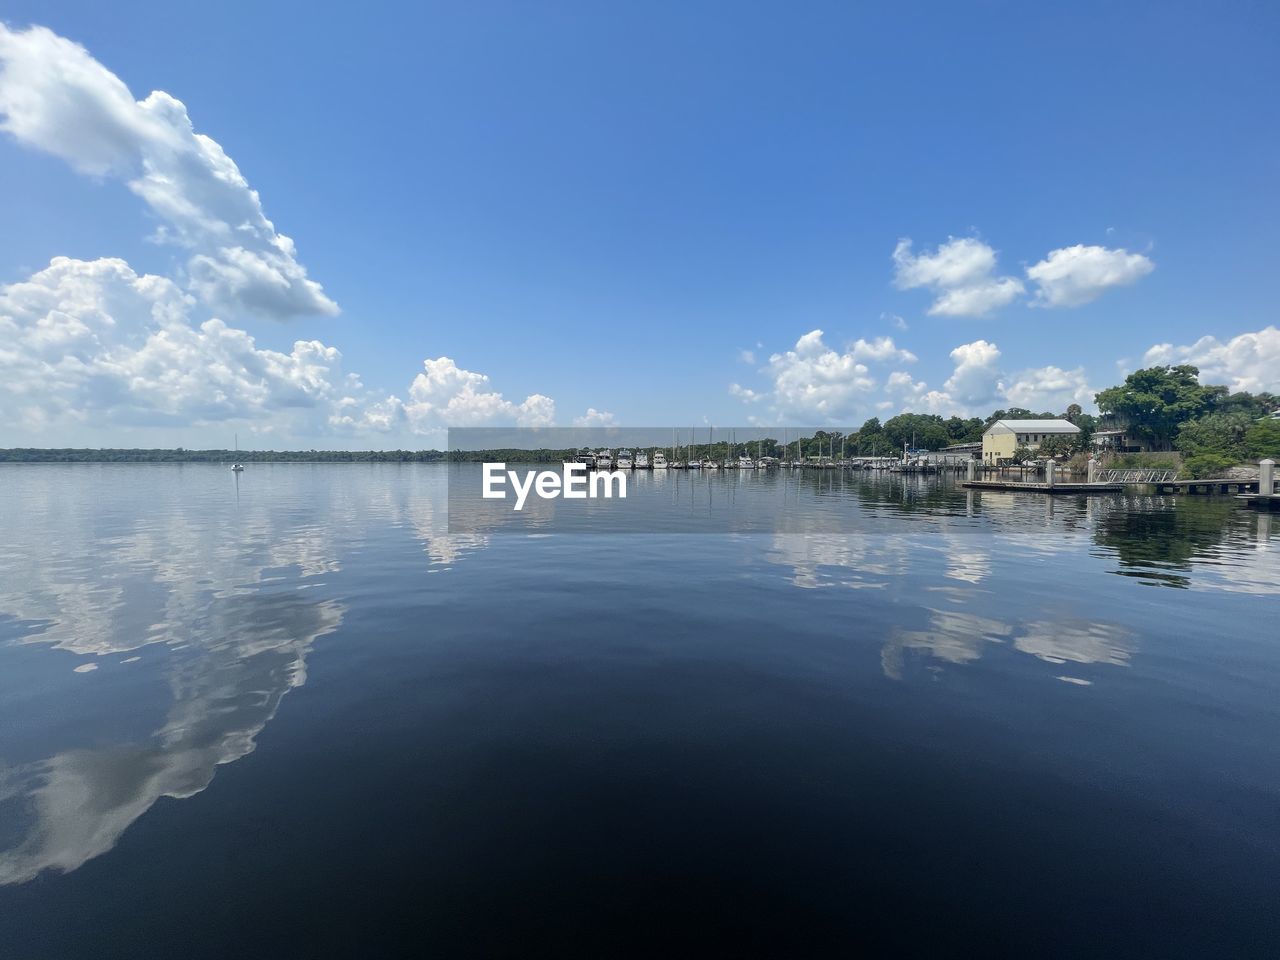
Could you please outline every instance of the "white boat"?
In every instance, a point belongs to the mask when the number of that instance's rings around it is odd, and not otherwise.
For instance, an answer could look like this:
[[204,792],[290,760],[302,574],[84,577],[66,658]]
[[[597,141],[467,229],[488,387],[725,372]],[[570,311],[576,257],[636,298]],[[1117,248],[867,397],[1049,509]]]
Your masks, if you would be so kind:
[[[232,472],[238,473],[244,471],[244,467],[242,463],[238,462],[238,456],[237,457],[231,468]],[[236,434],[234,439],[235,451],[238,455],[238,434]]]
[[613,456],[612,451],[606,449],[596,453],[595,458],[595,468],[598,470],[608,470],[612,468],[613,464]]
[[737,467],[740,469],[755,469],[757,465],[749,456],[741,456],[738,458]]
[[636,454],[634,464],[635,469],[650,469],[651,465],[649,455],[642,451]]
[[619,450],[617,458],[616,465],[618,470],[629,470],[633,468],[634,464],[632,455],[629,450]]
[[688,469],[700,469],[702,466],[702,461],[698,459],[690,459],[687,465]]
[[703,468],[713,470],[720,468],[720,464],[713,459],[709,459],[703,462]]
[[652,469],[657,470],[662,470],[667,469],[669,465],[666,456],[661,452],[655,452],[652,462]]

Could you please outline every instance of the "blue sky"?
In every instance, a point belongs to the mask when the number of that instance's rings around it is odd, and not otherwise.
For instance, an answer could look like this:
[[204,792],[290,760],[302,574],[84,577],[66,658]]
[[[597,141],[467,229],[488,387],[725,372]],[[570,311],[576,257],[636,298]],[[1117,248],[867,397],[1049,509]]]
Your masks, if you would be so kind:
[[[52,258],[122,259],[133,273],[169,279],[192,330],[211,317],[253,337],[254,349],[288,356],[299,339],[341,351],[340,372],[250,355],[243,375],[171,377],[147,343],[158,321],[122,305],[107,335],[66,348],[76,372],[41,340],[0,393],[0,442],[223,444],[233,429],[243,440],[340,447],[430,445],[448,423],[572,422],[593,408],[624,424],[849,423],[906,409],[985,413],[1021,399],[1056,409],[1146,362],[1190,359],[1236,387],[1280,389],[1280,348],[1270,278],[1276,274],[1280,14],[1271,5],[1145,4],[461,4],[407,9],[371,4],[328,18],[303,5],[7,4],[10,57],[0,103],[28,103],[0,136],[0,284],[45,283]],[[295,283],[285,301],[211,293],[192,257],[219,255],[135,186],[163,136],[111,115],[112,169],[94,171],[97,100],[85,107],[39,66],[61,58],[22,52],[31,23],[79,45],[138,101],[159,90],[182,102],[196,132],[215,140],[259,197],[263,214],[297,245],[292,258],[324,294]],[[0,301],[11,335],[105,308],[62,275],[56,297],[18,290]],[[168,360],[182,370],[225,367],[237,354],[196,335]],[[108,303],[126,276],[96,272],[93,295]]]

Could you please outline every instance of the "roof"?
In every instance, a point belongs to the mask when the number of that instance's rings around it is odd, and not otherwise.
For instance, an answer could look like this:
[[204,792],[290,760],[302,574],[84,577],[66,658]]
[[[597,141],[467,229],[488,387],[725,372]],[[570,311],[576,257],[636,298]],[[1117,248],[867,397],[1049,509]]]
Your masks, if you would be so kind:
[[1079,427],[1064,419],[1033,419],[1005,420],[996,420],[984,430],[984,434],[999,426],[1005,427],[1019,433],[1052,433],[1073,434],[1079,432]]

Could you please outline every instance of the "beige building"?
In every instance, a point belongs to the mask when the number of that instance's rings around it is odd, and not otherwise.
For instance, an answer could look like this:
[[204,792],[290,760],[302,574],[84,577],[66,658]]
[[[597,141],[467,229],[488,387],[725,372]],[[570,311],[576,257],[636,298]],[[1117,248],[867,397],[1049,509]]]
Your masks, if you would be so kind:
[[996,420],[984,430],[982,445],[983,462],[990,463],[1012,460],[1015,451],[1022,446],[1034,452],[1045,438],[1058,435],[1074,436],[1080,432],[1078,427],[1064,419],[1047,420]]

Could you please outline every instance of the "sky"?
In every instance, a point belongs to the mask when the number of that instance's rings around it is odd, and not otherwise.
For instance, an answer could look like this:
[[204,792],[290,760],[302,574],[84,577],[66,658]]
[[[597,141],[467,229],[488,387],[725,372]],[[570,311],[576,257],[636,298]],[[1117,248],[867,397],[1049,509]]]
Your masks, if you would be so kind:
[[1012,406],[1059,412],[1146,364],[1194,362],[1206,381],[1280,392],[1280,332],[1273,299],[1279,234],[1280,8],[1264,3],[500,4],[375,4],[326,16],[307,4],[9,3],[0,9],[0,446],[227,446],[355,449],[442,446],[446,426],[787,424],[844,428],[906,410],[978,416]]

